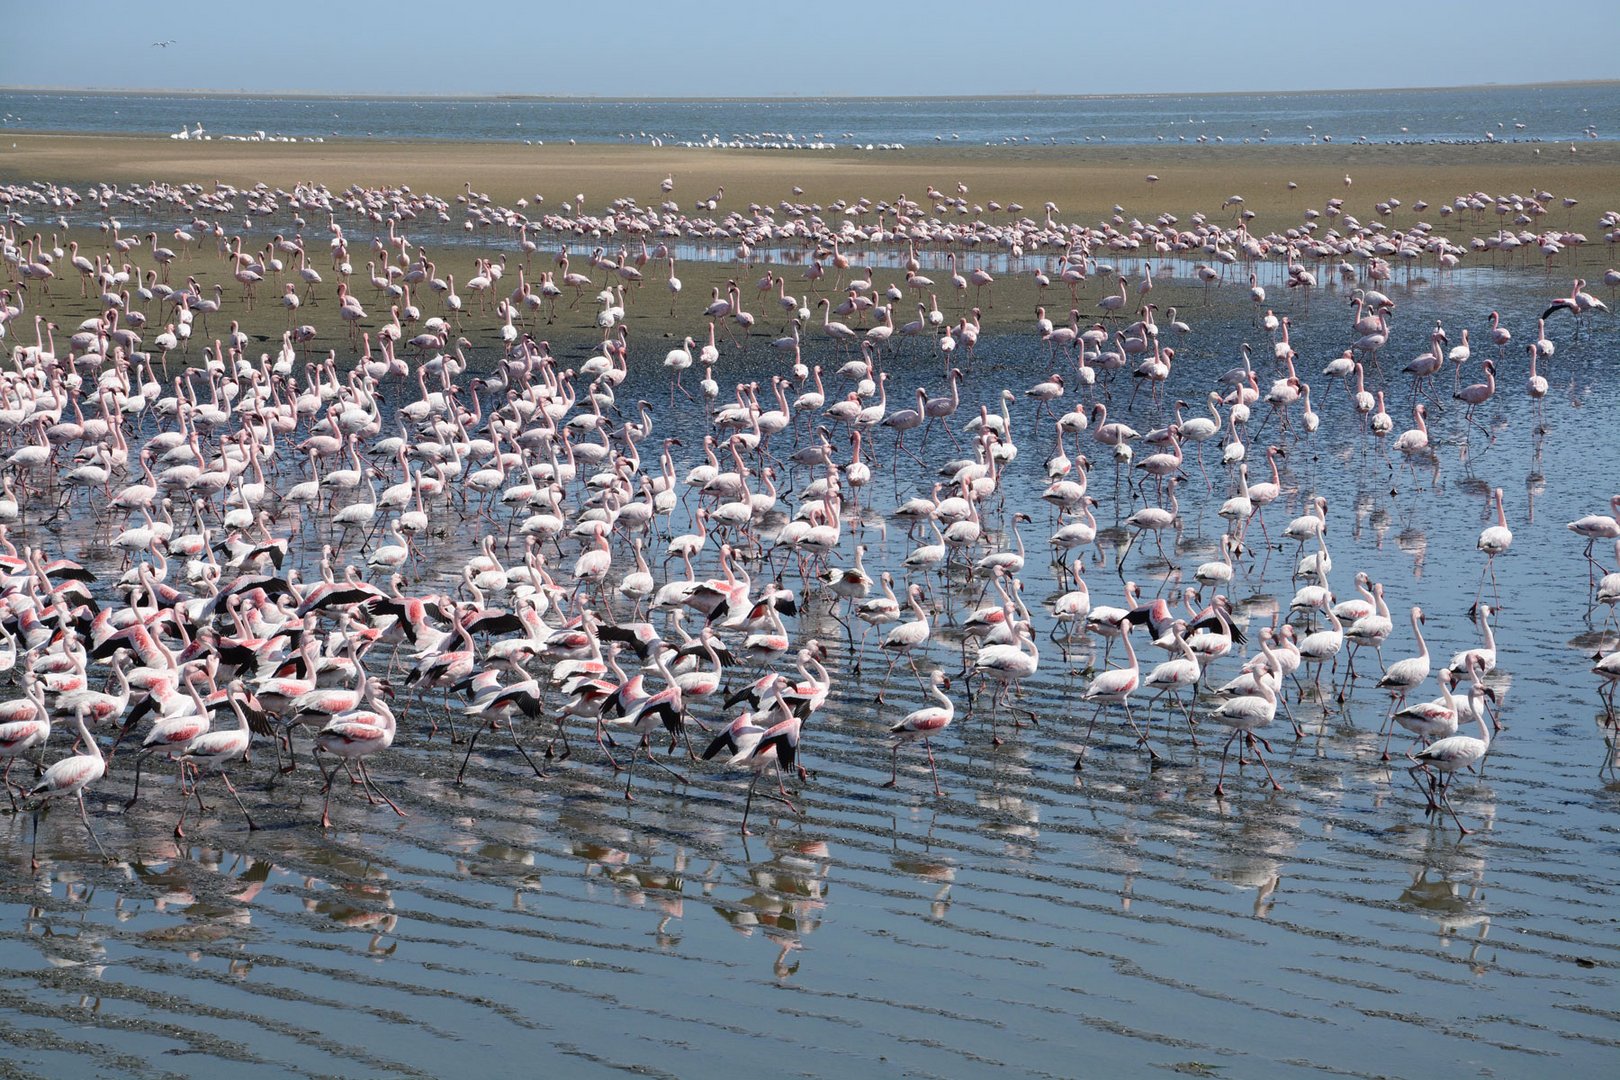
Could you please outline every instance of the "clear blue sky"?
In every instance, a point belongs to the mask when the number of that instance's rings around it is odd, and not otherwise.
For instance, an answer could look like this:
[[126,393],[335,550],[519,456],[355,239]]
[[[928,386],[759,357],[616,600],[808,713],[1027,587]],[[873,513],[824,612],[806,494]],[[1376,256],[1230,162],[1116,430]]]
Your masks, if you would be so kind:
[[416,0],[277,0],[263,4],[132,4],[125,0],[6,3],[0,85],[41,87],[146,88],[399,94],[520,94],[626,96],[932,95],[1013,93],[1088,94],[1313,89],[1513,83],[1620,77],[1600,3],[1566,22],[1567,3],[1527,5],[1521,0],[1360,0],[1354,3],[1191,0],[1052,0],[1039,4],[1010,0],[779,4],[725,0],[484,3]]

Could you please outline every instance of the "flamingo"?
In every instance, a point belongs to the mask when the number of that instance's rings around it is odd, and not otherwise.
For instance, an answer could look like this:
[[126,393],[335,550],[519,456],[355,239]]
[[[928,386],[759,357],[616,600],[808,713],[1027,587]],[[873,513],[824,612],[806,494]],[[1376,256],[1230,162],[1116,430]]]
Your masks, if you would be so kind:
[[[534,761],[518,739],[513,714],[520,711],[529,721],[538,718],[543,710],[542,692],[538,681],[531,679],[504,687],[495,682],[500,672],[487,669],[472,677],[471,683],[476,686],[482,681],[480,690],[463,710],[468,717],[482,717],[487,721],[476,726],[469,738],[468,747],[456,777],[456,783],[460,784],[479,736],[486,730],[492,730],[504,721],[510,733],[514,745],[536,776],[543,778],[546,774]],[[565,757],[567,751],[565,734]]]
[[1425,617],[1420,606],[1412,606],[1410,619],[1419,650],[1417,656],[1404,658],[1388,666],[1376,684],[1378,688],[1389,691],[1392,701],[1390,714],[1403,705],[1408,694],[1426,681],[1431,669],[1429,652],[1421,630]]
[[[1028,623],[1020,620],[1013,629],[1014,642],[985,645],[974,658],[973,673],[984,679],[994,680],[1002,685],[992,706],[1009,705],[1006,699],[1013,686],[1037,673],[1039,663],[1039,651],[1033,640],[1033,633]],[[999,746],[1001,740],[993,734],[992,741]]]
[[[1611,610],[1610,619],[1614,618],[1615,605],[1620,604],[1620,568],[1607,574],[1598,582],[1595,593],[1594,604],[1608,604]],[[1616,564],[1620,565],[1620,539],[1615,540]]]
[[6,760],[5,772],[0,775],[0,783],[4,783],[15,807],[15,796],[11,794],[10,773],[17,759],[37,747],[43,747],[48,740],[52,727],[50,713],[45,704],[43,690],[31,672],[25,672],[23,685],[24,697],[0,705],[0,757]]
[[[749,834],[747,822],[759,780],[767,770],[775,770],[780,794],[773,796],[797,814],[785,786],[784,767],[793,767],[797,761],[799,743],[802,731],[802,718],[790,709],[783,694],[783,679],[777,675],[772,681],[773,705],[763,713],[743,714],[710,745],[703,757],[710,758],[727,749],[733,751],[727,764],[749,768],[755,774],[750,786],[740,829],[745,836]],[[779,715],[783,717],[769,727],[764,725]]]
[[[1255,693],[1234,698],[1225,702],[1211,714],[1211,719],[1232,729],[1223,747],[1221,765],[1214,793],[1218,799],[1224,796],[1224,773],[1232,742],[1241,737],[1248,748],[1253,750],[1276,791],[1282,790],[1256,743],[1270,747],[1256,732],[1270,724],[1274,718],[1279,700],[1278,693],[1268,678],[1257,678],[1255,682]],[[1261,636],[1262,653],[1273,671],[1281,671],[1280,661],[1272,647],[1274,636],[1267,632]]]
[[1097,301],[1096,306],[1106,315],[1116,315],[1124,310],[1128,302],[1127,284],[1124,276],[1119,276],[1118,281],[1119,293],[1106,296]]
[[1158,756],[1134,721],[1128,701],[1129,695],[1141,685],[1140,668],[1130,635],[1132,623],[1127,620],[1121,624],[1121,640],[1126,652],[1127,662],[1125,667],[1109,669],[1094,676],[1082,694],[1082,700],[1099,703],[1088,725],[1082,748],[1074,763],[1074,771],[1082,769],[1093,729],[1105,704],[1118,704],[1124,707],[1128,721],[1138,737],[1138,745],[1146,745],[1153,760]]
[[1467,405],[1464,416],[1465,422],[1471,423],[1482,431],[1488,434],[1487,430],[1474,419],[1474,411],[1478,406],[1487,403],[1496,393],[1495,362],[1488,358],[1484,362],[1485,382],[1469,385],[1454,393],[1453,398],[1463,402]]
[[946,693],[950,686],[950,680],[944,671],[935,670],[929,691],[936,704],[914,710],[889,729],[895,740],[891,746],[891,779],[883,786],[895,787],[897,783],[897,767],[898,751],[903,744],[914,739],[921,739],[926,750],[937,796],[943,796],[931,747],[930,740],[949,726],[953,719],[955,706]]
[[920,683],[921,676],[916,667],[916,659],[910,656],[913,651],[925,645],[931,636],[931,622],[922,605],[922,586],[914,583],[908,587],[908,603],[915,616],[913,620],[901,623],[889,630],[880,644],[880,648],[893,654],[882,686],[886,688],[894,669],[902,659],[908,659]]
[[1497,647],[1493,629],[1489,620],[1497,611],[1490,606],[1481,604],[1477,606],[1476,617],[1482,640],[1480,647],[1457,651],[1443,668],[1454,673],[1461,671],[1466,672],[1476,666],[1482,675],[1491,673],[1497,666]]
[[[1620,494],[1615,494],[1610,501],[1610,514],[1606,515],[1596,514],[1588,515],[1567,524],[1569,530],[1587,539],[1585,556],[1591,569],[1601,569],[1592,556],[1593,545],[1599,540],[1613,540],[1620,539]],[[1589,585],[1592,578],[1589,570]]]
[[1492,311],[1489,316],[1491,325],[1490,332],[1492,343],[1498,347],[1499,353],[1512,339],[1511,331],[1500,323],[1500,314],[1496,311]]
[[826,335],[840,345],[846,345],[857,340],[860,335],[846,324],[840,321],[831,321],[831,301],[823,297],[818,303],[818,307],[823,307],[827,309],[824,315],[823,330]]
[[[661,727],[670,733],[672,750],[677,738],[685,734],[685,706],[683,693],[676,677],[670,669],[665,654],[673,651],[666,645],[653,655],[653,663],[666,682],[665,689],[643,700],[632,715],[608,721],[608,727],[626,730],[640,737],[638,752],[644,752],[647,759],[683,784],[687,782],[685,778],[655,758],[650,750],[650,737]],[[630,789],[633,779],[636,754],[631,755],[623,798],[633,802],[634,797]]]
[[1407,754],[1414,764],[1409,773],[1416,781],[1419,771],[1429,778],[1428,803],[1431,813],[1443,807],[1451,813],[1461,835],[1466,836],[1472,831],[1463,825],[1449,799],[1449,786],[1456,773],[1482,762],[1490,749],[1491,733],[1486,723],[1484,709],[1474,700],[1483,693],[1480,682],[1474,681],[1469,693],[1470,707],[1475,710],[1480,733],[1478,738],[1467,735],[1455,735],[1435,741],[1416,754]]
[[44,805],[51,800],[73,796],[77,801],[86,830],[104,860],[107,855],[90,822],[84,799],[84,790],[102,778],[106,770],[106,763],[99,747],[85,724],[84,715],[82,710],[73,713],[79,737],[80,752],[53,763],[38,782],[28,791],[28,798],[36,800],[33,816],[33,845],[31,851],[31,865],[36,872],[39,868],[37,853],[39,821]]
[[[252,731],[242,702],[245,687],[241,679],[232,681],[227,688],[226,700],[236,717],[238,726],[232,730],[206,732],[192,738],[178,756],[183,766],[216,771],[228,792],[241,810],[250,831],[258,829],[225,771],[226,765],[243,757],[250,747]],[[189,801],[183,797],[181,815],[174,829],[175,837],[184,838],[183,825]],[[199,811],[206,811],[201,798],[199,777],[193,784],[192,793],[196,795]]]
[[1150,712],[1148,724],[1151,730],[1151,707],[1162,697],[1169,697],[1171,703],[1167,705],[1167,717],[1175,704],[1180,704],[1190,724],[1192,723],[1191,708],[1191,695],[1187,703],[1176,702],[1175,694],[1183,687],[1191,688],[1191,694],[1196,695],[1197,684],[1203,679],[1203,667],[1197,655],[1188,644],[1185,636],[1188,624],[1183,620],[1176,620],[1171,628],[1172,643],[1182,653],[1159,664],[1141,680],[1142,689],[1157,688],[1157,693],[1147,702]]
[[1513,543],[1513,534],[1506,521],[1503,489],[1499,487],[1493,491],[1497,512],[1497,524],[1482,530],[1477,541],[1476,549],[1487,554],[1486,570],[1481,574],[1481,583],[1486,573],[1490,574],[1494,586],[1497,582],[1494,570],[1494,559],[1508,550]]
[[397,726],[392,710],[380,707],[374,710],[356,709],[336,715],[317,734],[315,742],[316,751],[330,754],[338,760],[324,775],[322,829],[332,828],[329,810],[333,782],[338,771],[346,762],[356,765],[369,802],[375,803],[373,793],[384,801],[401,818],[407,814],[371,780],[366,760],[392,744]]

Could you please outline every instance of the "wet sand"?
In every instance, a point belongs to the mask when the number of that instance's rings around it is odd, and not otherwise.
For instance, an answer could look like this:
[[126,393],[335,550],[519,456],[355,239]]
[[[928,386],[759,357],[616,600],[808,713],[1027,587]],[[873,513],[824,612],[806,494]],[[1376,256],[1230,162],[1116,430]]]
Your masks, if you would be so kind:
[[[725,187],[717,217],[750,204],[821,201],[824,219],[838,223],[832,200],[908,196],[924,202],[930,185],[953,198],[960,180],[987,223],[1011,219],[987,203],[1022,203],[1021,216],[1040,220],[1050,199],[1061,221],[1147,220],[1173,213],[1186,228],[1195,213],[1229,226],[1243,209],[1255,212],[1251,233],[1296,229],[1335,198],[1359,218],[1400,229],[1425,220],[1436,234],[1462,246],[1504,224],[1495,213],[1438,215],[1435,208],[1463,193],[1553,192],[1547,225],[1584,230],[1588,243],[1567,248],[1546,268],[1532,244],[1509,260],[1476,254],[1469,259],[1598,278],[1615,257],[1595,220],[1620,185],[1620,147],[1603,142],[1571,155],[1565,145],[1032,147],[924,149],[882,153],[800,153],[601,146],[411,143],[269,144],[20,134],[0,157],[0,181],[234,184],[399,185],[454,201],[467,184],[499,205],[527,198],[532,219],[583,193],[592,213],[622,195],[654,207],[668,197],[685,208]],[[703,320],[680,323],[680,316],[700,313],[712,291],[735,281],[760,320],[756,338],[790,333],[789,320],[770,295],[753,288],[770,271],[785,279],[786,292],[813,306],[804,272],[813,252],[799,243],[759,248],[744,263],[730,241],[677,242],[682,294],[670,301],[662,263],[645,267],[644,298],[628,306],[625,324],[638,342],[676,344],[685,332],[702,337]],[[1062,250],[1029,251],[1021,260],[981,246],[961,264],[987,265],[998,277],[991,291],[952,297],[944,253],[927,247],[919,253],[942,306],[956,318],[974,303],[986,328],[1027,330],[1039,304],[1060,324],[1072,304],[1085,325],[1100,315],[1096,301],[1108,287],[1100,272],[1073,300],[1063,288],[1038,289],[1032,268],[1059,260]],[[423,216],[399,226],[440,268],[465,280],[475,258],[506,258],[536,279],[567,243],[580,270],[593,246],[637,248],[634,239],[534,232],[541,249],[532,259],[514,259],[505,228],[464,229],[464,207],[456,202],[448,224]],[[1203,307],[1211,297],[1190,275],[1191,258],[1172,264],[1152,251],[1098,251],[1135,280],[1144,262],[1160,262],[1154,301],[1162,311]],[[593,321],[592,288],[579,299],[569,290],[553,318],[532,323],[531,332],[560,348],[589,349],[601,336]],[[274,291],[264,288],[253,311],[233,301],[230,313],[262,348],[276,343],[289,323]],[[387,229],[371,224],[369,232],[353,229],[354,288],[370,314],[358,328],[374,331],[389,315],[365,280],[370,241]],[[302,306],[295,320],[319,331],[312,347],[348,356],[347,332],[331,303]],[[197,250],[181,249],[174,280],[196,273],[205,289],[221,280],[229,299],[240,292],[212,257],[213,242],[199,237]],[[101,311],[94,299],[81,300],[74,280],[55,283],[56,321],[64,326]],[[902,253],[887,243],[850,246],[853,262],[892,268]],[[126,234],[157,228],[168,245],[174,214],[149,218],[126,206],[121,215]],[[475,348],[497,343],[495,324],[469,316],[460,329]],[[337,277],[321,255],[327,223],[309,220],[312,259],[331,284]],[[1282,307],[1280,263],[1256,268]],[[915,317],[915,297],[896,305],[896,324]],[[76,211],[76,225],[100,219],[87,203]],[[35,207],[30,226],[50,232],[52,222]],[[1393,196],[1401,204],[1382,217],[1374,205]],[[803,335],[813,338],[822,315],[812,310]],[[674,174],[677,189],[666,197],[657,184]],[[866,226],[878,224],[876,214],[849,219]],[[1241,205],[1222,206],[1234,193],[1245,196]]]
[[618,196],[632,196],[648,207],[664,201],[658,182],[673,173],[678,186],[670,196],[684,208],[724,187],[723,211],[781,202],[909,196],[922,201],[930,184],[951,197],[964,182],[972,203],[1021,203],[1024,215],[1040,220],[1045,202],[1055,202],[1065,220],[1110,220],[1117,204],[1129,215],[1216,213],[1223,198],[1238,193],[1258,216],[1257,230],[1297,223],[1303,210],[1339,196],[1370,219],[1372,202],[1397,197],[1409,208],[1420,198],[1434,205],[1471,191],[1531,193],[1540,188],[1581,200],[1587,223],[1620,192],[1620,144],[1543,143],[1450,145],[1169,145],[1153,147],[958,147],[876,151],[783,152],[589,145],[333,141],[319,144],[188,142],[159,138],[18,134],[0,154],[0,181],[230,182],[234,184],[320,182],[338,190],[351,184],[408,186],[449,197],[463,192],[465,183],[505,205],[544,194],[548,210],[582,192],[593,209]]

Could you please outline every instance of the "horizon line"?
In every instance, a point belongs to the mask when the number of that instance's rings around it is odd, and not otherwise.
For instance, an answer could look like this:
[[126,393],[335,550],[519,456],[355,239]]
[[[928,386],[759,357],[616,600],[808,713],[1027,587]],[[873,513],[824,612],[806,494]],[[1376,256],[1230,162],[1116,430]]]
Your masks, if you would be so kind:
[[677,95],[515,93],[511,92],[451,92],[429,93],[352,92],[317,89],[284,90],[142,87],[121,88],[41,85],[0,85],[0,93],[26,93],[240,98],[253,97],[300,99],[319,98],[391,101],[431,100],[438,101],[651,102],[788,102],[809,99],[833,101],[861,101],[929,100],[938,101],[986,100],[1091,100],[1201,97],[1428,92],[1497,89],[1532,89],[1590,86],[1620,86],[1620,79],[1574,79],[1525,82],[1486,82],[1450,85],[1387,87],[1331,87],[1307,89],[1244,89],[1205,91],[1065,94],[1003,91],[990,93],[850,95],[846,94]]

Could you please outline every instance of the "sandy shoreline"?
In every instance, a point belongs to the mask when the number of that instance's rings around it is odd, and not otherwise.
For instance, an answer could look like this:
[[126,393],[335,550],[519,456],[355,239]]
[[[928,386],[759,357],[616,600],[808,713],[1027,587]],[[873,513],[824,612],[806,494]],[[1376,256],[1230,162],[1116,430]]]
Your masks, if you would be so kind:
[[1506,193],[1545,190],[1579,200],[1583,212],[1571,223],[1596,239],[1595,219],[1620,193],[1620,143],[1559,144],[1555,143],[1283,146],[1279,144],[1045,147],[933,147],[881,152],[854,151],[786,152],[629,146],[332,140],[324,143],[188,143],[162,138],[19,134],[0,145],[0,183],[63,182],[227,181],[234,184],[320,182],[330,186],[401,184],[449,197],[468,185],[502,203],[543,195],[549,207],[582,192],[593,207],[625,195],[652,206],[664,200],[657,183],[671,173],[677,178],[673,198],[684,207],[724,186],[727,209],[790,199],[827,203],[837,199],[923,197],[930,184],[954,196],[958,182],[967,185],[973,204],[1020,202],[1031,217],[1052,200],[1065,220],[1109,220],[1121,206],[1126,216],[1214,214],[1227,195],[1240,194],[1264,227],[1296,224],[1305,210],[1337,196],[1365,219],[1375,201],[1396,197],[1408,208],[1420,199],[1435,205],[1466,192]]
[[[1421,221],[1460,246],[1512,222],[1495,214],[1439,216],[1438,207],[1464,193],[1552,192],[1547,215],[1530,228],[1579,230],[1589,242],[1560,258],[1560,272],[1600,274],[1614,259],[1597,218],[1620,202],[1620,144],[1550,144],[1367,146],[940,147],[881,153],[845,151],[801,153],[632,146],[336,141],[319,144],[208,142],[84,135],[19,135],[0,146],[0,183],[138,183],[265,184],[285,188],[312,180],[331,187],[401,185],[452,200],[470,188],[507,207],[527,198],[532,218],[582,194],[593,211],[627,195],[646,207],[672,199],[684,209],[724,188],[719,214],[791,201],[818,204],[828,229],[844,224],[837,200],[912,198],[925,203],[930,186],[954,198],[961,183],[987,222],[1011,220],[989,204],[1022,203],[1021,216],[1041,220],[1046,202],[1056,203],[1058,221],[1121,226],[1173,214],[1185,228],[1199,212],[1225,228],[1237,223],[1237,207],[1222,207],[1228,196],[1242,194],[1255,235],[1295,229],[1337,197],[1360,221],[1404,230]],[[638,341],[672,339],[704,330],[699,313],[713,290],[736,280],[747,292],[766,267],[683,259],[682,322],[668,320],[662,268],[652,268],[647,283],[660,299],[632,308],[627,323]],[[985,326],[1026,328],[1035,304],[1047,303],[1060,315],[1070,302],[1060,289],[1041,295],[1030,272],[1004,275],[982,309]],[[569,296],[556,323],[535,325],[535,334],[587,348],[600,337],[590,304],[567,310]],[[503,230],[472,233],[453,256],[428,240],[448,266],[462,265],[483,250],[492,259],[516,253],[515,240]],[[241,321],[261,342],[278,339],[286,321],[274,296]],[[1207,303],[1199,283],[1163,274],[1155,299],[1163,305]],[[320,346],[348,351],[333,308],[314,305],[299,315],[320,329]],[[98,310],[71,286],[56,290],[54,318],[65,323]],[[795,296],[806,291],[800,253],[762,251],[760,260],[777,262]],[[1101,286],[1093,282],[1078,304],[1085,319],[1094,319]],[[758,336],[786,333],[769,302]],[[492,326],[469,332],[476,347],[497,346]],[[50,216],[37,205],[19,211],[37,231]],[[186,273],[203,273],[205,286],[218,268],[185,258]],[[539,236],[545,266],[564,237]],[[386,304],[373,301],[367,330],[388,316]],[[1375,205],[1392,197],[1401,204],[1385,217]],[[673,174],[676,190],[666,197],[658,183]],[[941,219],[971,221],[973,217],[949,209]],[[960,299],[939,297],[955,318]],[[877,224],[876,212],[854,219],[865,227]],[[898,323],[912,316],[909,301],[897,313]],[[1343,223],[1322,216],[1324,228]]]

